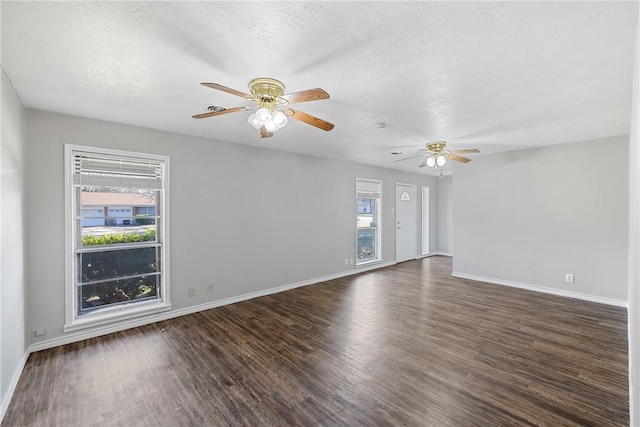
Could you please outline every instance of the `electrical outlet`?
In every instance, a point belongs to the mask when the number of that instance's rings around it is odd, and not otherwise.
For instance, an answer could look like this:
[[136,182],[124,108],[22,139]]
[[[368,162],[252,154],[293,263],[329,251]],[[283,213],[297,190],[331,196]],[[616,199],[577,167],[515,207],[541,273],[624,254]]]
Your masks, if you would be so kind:
[[354,259],[352,258],[349,259],[349,264],[353,265],[354,263]]
[[189,288],[188,293],[189,296],[192,297],[196,295],[196,288]]
[[345,258],[345,263],[344,261],[345,265],[347,265],[349,264],[349,258]]
[[213,284],[209,284],[207,287],[207,292],[211,293],[214,292],[214,286]]
[[34,336],[37,337],[41,337],[45,335],[46,331],[43,329],[36,329],[34,332]]
[[574,275],[572,274],[567,273],[565,276],[565,281],[569,283],[573,283],[574,281]]

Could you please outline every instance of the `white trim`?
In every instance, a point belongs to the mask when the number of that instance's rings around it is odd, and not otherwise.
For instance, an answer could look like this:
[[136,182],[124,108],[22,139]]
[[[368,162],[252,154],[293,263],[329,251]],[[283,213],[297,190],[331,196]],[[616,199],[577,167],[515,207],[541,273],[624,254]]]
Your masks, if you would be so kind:
[[528,290],[538,292],[583,300],[593,302],[619,307],[628,308],[628,301],[619,300],[603,297],[551,288],[527,284],[505,280],[486,277],[457,272],[453,271],[451,276],[455,277],[490,283]]
[[[381,259],[377,259],[365,261],[359,264],[355,264],[353,268],[358,269],[361,271],[366,271],[370,269],[375,264],[382,264],[382,266],[387,266],[395,264],[397,262],[389,263],[384,263],[384,260],[380,258]],[[378,269],[378,266],[374,267]]]
[[76,233],[73,221],[75,214],[73,211],[72,197],[74,193],[69,187],[73,181],[72,166],[72,154],[75,149],[80,147],[70,144],[64,144],[64,208],[65,250],[64,254],[65,260],[65,279],[64,283],[65,307],[65,326],[73,324],[75,317],[75,300],[76,290],[70,284],[73,280],[74,275],[73,266],[73,243],[75,239]]
[[2,401],[0,408],[0,423],[3,420],[12,398],[20,378],[25,367],[26,366],[26,362],[30,353],[28,349],[24,354],[20,360],[16,369],[13,375],[4,398]]
[[168,311],[172,308],[171,304],[164,304],[154,300],[152,301],[144,301],[126,308],[121,306],[107,307],[103,310],[106,311],[94,319],[91,314],[82,317],[75,321],[73,325],[64,325],[63,332],[71,332],[82,329],[90,328],[120,321],[127,320],[155,313]]
[[293,283],[224,299],[165,312],[142,318],[131,319],[113,324],[100,326],[87,330],[66,334],[64,336],[31,344],[28,348],[28,353],[39,351],[92,338],[174,318],[251,299],[286,291],[300,287],[320,283],[393,265],[396,262],[386,262],[370,266],[341,272],[321,277]]
[[417,259],[428,258],[434,256],[443,256],[452,257],[452,254],[436,252],[432,252],[424,255],[419,256]]
[[421,257],[429,256],[430,251],[430,189],[428,186],[421,186],[421,205],[420,209],[421,217]]
[[396,182],[396,187],[397,185],[410,186],[416,188],[417,191],[417,185],[415,184],[413,184],[405,182]]

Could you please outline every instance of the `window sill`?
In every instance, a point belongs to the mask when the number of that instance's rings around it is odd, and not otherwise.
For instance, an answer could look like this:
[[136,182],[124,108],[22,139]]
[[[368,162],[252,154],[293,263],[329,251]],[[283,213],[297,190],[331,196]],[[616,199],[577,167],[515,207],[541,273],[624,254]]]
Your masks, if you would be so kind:
[[161,302],[154,301],[150,302],[143,302],[138,305],[107,308],[98,312],[90,313],[74,319],[72,323],[65,324],[63,331],[68,332],[75,331],[127,320],[151,314],[168,311],[172,308],[172,304]]
[[379,258],[381,259],[378,259],[367,261],[362,262],[355,265],[355,268],[359,268],[369,266],[375,264],[382,263],[383,261],[383,259]]

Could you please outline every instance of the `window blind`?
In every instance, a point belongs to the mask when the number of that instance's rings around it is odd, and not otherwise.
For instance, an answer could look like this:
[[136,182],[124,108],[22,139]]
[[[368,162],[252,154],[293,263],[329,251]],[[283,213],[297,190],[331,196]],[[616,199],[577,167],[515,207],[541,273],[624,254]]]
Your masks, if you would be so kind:
[[381,198],[381,181],[356,178],[356,193],[358,198]]
[[162,190],[164,168],[164,162],[160,160],[142,159],[134,157],[111,156],[106,154],[101,154],[73,151],[73,181],[75,186],[89,186],[93,185],[120,188],[136,188],[156,190]]

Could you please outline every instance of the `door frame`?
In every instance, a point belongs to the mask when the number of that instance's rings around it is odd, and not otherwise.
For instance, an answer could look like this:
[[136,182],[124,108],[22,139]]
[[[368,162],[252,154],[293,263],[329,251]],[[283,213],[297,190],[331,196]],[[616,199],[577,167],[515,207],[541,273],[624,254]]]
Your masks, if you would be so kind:
[[430,252],[430,187],[426,186],[421,186],[421,223],[422,227],[421,234],[422,243],[421,248],[421,256],[428,256]]

